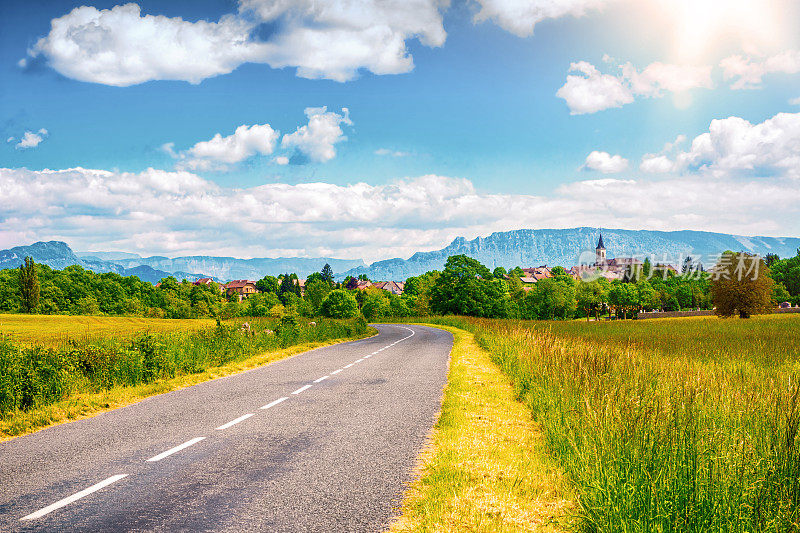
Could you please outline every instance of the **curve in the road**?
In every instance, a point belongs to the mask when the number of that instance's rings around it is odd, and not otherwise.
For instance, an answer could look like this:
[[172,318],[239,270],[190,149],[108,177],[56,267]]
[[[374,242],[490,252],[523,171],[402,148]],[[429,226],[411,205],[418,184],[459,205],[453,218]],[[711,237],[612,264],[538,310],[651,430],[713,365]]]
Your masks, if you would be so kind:
[[371,531],[385,528],[399,502],[417,456],[439,410],[453,336],[445,331],[419,326],[377,325],[379,336],[314,350],[253,370],[151,398],[119,410],[45,430],[0,444],[0,530],[170,530]]

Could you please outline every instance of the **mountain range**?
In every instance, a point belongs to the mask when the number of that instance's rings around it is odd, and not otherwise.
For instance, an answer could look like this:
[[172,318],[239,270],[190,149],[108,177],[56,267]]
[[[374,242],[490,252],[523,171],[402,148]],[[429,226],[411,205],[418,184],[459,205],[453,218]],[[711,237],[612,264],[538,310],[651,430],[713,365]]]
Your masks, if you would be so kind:
[[[237,279],[257,280],[264,276],[292,272],[302,277],[321,270],[325,263],[331,264],[337,279],[365,274],[372,280],[401,280],[432,270],[441,270],[449,256],[463,254],[473,257],[492,269],[498,266],[509,268],[516,266],[562,265],[568,268],[574,265],[593,261],[599,231],[595,228],[582,227],[566,229],[525,229],[496,233],[471,240],[459,237],[440,250],[416,253],[407,259],[398,258],[378,261],[368,265],[359,259],[354,260],[327,258],[266,258],[240,259],[231,257],[193,256],[171,258],[160,256],[143,257],[131,252],[73,252],[67,244],[59,241],[41,242],[0,251],[0,269],[18,267],[28,255],[38,262],[60,270],[72,264],[97,272],[115,272],[122,275],[135,275],[144,281],[154,283],[169,275],[192,281],[202,277],[210,277],[218,281]],[[747,236],[686,230],[669,232],[644,230],[602,229],[607,258],[626,256],[654,256],[656,261],[678,265],[688,254],[707,265],[713,264],[717,255],[726,250],[741,251],[763,255],[773,253],[782,257],[793,256],[800,247],[800,238]]]
[[[398,258],[380,261],[345,272],[344,276],[366,274],[370,279],[385,280],[401,280],[433,270],[441,270],[449,256],[463,254],[475,258],[491,269],[500,266],[507,268],[545,265],[570,267],[575,265],[594,261],[594,252],[600,233],[597,228],[580,227],[567,229],[525,229],[493,233],[487,237],[480,237],[470,240],[460,237],[441,250],[416,253],[406,260]],[[782,257],[793,256],[800,247],[800,238],[753,237],[689,230],[667,232],[643,230],[603,229],[602,233],[608,258],[638,256],[643,260],[645,256],[655,256],[658,261],[678,266],[686,256],[690,255],[707,265],[713,265],[717,255],[726,250],[741,251],[763,255],[774,253]]]

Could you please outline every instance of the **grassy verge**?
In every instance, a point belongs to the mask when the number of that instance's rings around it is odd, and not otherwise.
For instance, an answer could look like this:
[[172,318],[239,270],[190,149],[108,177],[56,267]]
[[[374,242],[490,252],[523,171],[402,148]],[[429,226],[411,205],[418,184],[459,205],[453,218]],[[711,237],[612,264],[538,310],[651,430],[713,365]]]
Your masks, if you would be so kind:
[[70,344],[60,348],[27,347],[17,348],[7,343],[0,347],[0,404],[13,405],[0,416],[0,442],[52,425],[93,416],[101,412],[127,405],[147,397],[247,370],[314,348],[370,336],[375,331],[363,324],[335,321],[320,321],[318,325],[279,329],[274,333],[266,327],[271,325],[267,320],[260,324],[252,320],[253,331],[245,335],[236,324],[224,325],[193,332],[174,332],[157,336],[148,334],[128,340],[108,338],[94,344]]
[[453,327],[433,326],[452,331],[455,339],[440,418],[436,424],[430,445],[422,455],[419,478],[409,488],[402,507],[402,513],[392,526],[391,531],[506,531],[555,530],[567,509],[571,506],[562,476],[544,451],[542,434],[525,406],[515,400],[514,390],[507,378],[491,361],[488,353],[477,345],[472,334]]
[[523,400],[540,426],[547,449],[568,477],[575,490],[574,526],[581,531],[796,531],[800,529],[800,348],[800,317],[775,315],[744,320],[697,319],[587,324],[498,321],[449,317],[430,320],[468,329],[513,383],[518,397]]

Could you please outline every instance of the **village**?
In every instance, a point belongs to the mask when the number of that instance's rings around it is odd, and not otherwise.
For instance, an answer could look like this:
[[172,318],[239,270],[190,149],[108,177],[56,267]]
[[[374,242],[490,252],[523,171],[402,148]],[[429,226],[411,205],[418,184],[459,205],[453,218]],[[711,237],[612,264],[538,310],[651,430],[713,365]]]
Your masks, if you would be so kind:
[[[609,281],[625,279],[626,274],[640,275],[645,262],[633,257],[608,258],[601,233],[595,251],[595,262],[577,265],[565,270],[567,275],[578,281],[587,281],[601,277]],[[371,288],[385,291],[396,296],[403,295],[406,281],[371,281],[363,275],[361,278],[347,277],[341,286],[343,289],[364,291]],[[541,266],[513,269],[502,277],[509,279],[513,274],[521,280],[523,290],[530,291],[539,280],[554,278],[553,268],[542,264]],[[218,285],[220,290],[228,299],[237,294],[240,302],[252,295],[260,293],[256,281],[240,279]],[[655,264],[654,268],[664,276],[677,274],[678,270],[674,266],[667,264]],[[209,285],[214,282],[214,278],[204,277],[193,282],[193,285]],[[297,279],[293,281],[299,286],[301,296],[305,294],[306,280]],[[284,275],[277,277],[278,281],[283,280]]]

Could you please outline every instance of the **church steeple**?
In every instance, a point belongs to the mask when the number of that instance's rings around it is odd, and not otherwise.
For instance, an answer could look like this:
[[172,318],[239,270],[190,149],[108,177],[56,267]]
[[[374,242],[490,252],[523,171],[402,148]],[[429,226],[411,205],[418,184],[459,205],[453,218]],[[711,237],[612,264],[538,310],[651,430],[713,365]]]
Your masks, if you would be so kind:
[[606,262],[606,250],[603,243],[602,233],[600,233],[599,240],[596,249],[596,264],[601,264]]

